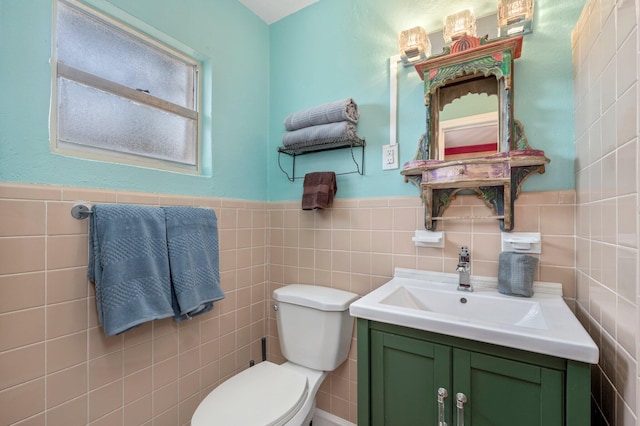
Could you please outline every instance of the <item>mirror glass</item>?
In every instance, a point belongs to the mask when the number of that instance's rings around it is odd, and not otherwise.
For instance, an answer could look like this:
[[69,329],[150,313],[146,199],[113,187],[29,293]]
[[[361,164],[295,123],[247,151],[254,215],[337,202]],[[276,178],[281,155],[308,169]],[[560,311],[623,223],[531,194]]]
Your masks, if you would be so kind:
[[431,150],[433,159],[448,161],[484,157],[495,153],[500,150],[501,125],[499,112],[500,106],[498,81],[495,76],[485,76],[483,72],[471,74],[464,74],[437,88],[434,94],[435,105],[431,112],[433,127]]
[[489,95],[485,93],[469,93],[447,104],[439,114],[438,149],[438,158],[446,161],[482,157],[496,153],[499,149],[498,102],[497,95]]

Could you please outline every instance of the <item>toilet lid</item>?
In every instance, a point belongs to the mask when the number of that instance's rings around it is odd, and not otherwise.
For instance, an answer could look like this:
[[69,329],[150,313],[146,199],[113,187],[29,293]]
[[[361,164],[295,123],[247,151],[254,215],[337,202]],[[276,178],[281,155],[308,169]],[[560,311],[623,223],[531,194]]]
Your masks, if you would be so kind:
[[281,426],[293,417],[305,402],[308,392],[308,386],[307,377],[303,374],[267,361],[264,361],[232,377],[213,390],[198,406],[191,420],[191,426],[211,426],[215,425],[236,426]]

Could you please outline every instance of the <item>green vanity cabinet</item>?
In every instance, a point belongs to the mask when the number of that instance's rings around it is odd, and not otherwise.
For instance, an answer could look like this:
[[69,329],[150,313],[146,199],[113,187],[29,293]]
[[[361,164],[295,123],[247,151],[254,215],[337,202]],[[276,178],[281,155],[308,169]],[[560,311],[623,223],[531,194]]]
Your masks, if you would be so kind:
[[[438,389],[446,389],[448,394],[442,401],[444,419],[448,426],[584,426],[590,424],[590,369],[588,364],[469,340],[362,319],[358,319],[358,425],[439,426]],[[456,396],[460,393],[466,397],[461,413],[464,418],[458,419],[459,410]]]
[[371,406],[371,425],[418,425],[431,423],[425,419],[437,419],[437,391],[441,386],[451,390],[451,347],[400,335],[371,330],[371,343],[370,359],[371,365],[370,384]]
[[464,407],[465,424],[481,425],[558,426],[563,425],[563,389],[564,375],[562,371],[470,351],[454,349],[453,376],[453,389],[455,394],[461,392],[469,398]]

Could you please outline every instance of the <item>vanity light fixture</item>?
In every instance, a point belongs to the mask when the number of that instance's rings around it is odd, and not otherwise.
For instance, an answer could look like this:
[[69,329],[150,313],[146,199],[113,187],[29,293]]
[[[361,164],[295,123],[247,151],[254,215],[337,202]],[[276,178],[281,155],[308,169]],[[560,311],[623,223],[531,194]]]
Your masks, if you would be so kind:
[[497,13],[498,21],[498,37],[524,34],[532,32],[532,26],[534,7],[534,0],[498,0],[498,9]]
[[445,43],[449,43],[465,36],[476,36],[476,20],[475,15],[472,9],[466,9],[454,14],[446,16],[444,20],[443,36]]
[[417,26],[410,29],[402,31],[399,36],[398,42],[400,55],[404,66],[408,66],[425,60],[431,53],[431,44],[425,29],[419,26]]

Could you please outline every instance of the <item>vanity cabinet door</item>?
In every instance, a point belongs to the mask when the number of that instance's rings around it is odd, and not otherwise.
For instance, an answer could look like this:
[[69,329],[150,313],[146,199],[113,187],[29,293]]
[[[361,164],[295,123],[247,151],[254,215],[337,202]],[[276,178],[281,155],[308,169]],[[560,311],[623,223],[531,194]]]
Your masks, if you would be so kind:
[[[370,373],[370,405],[371,425],[400,426],[432,426],[438,424],[437,390],[443,386],[451,395],[451,348],[418,339],[372,330],[370,337],[371,350],[370,355],[371,368]],[[445,399],[445,411],[448,424],[450,425],[451,397]]]
[[[520,351],[463,339],[365,320],[358,318],[358,425],[415,426],[438,426],[438,388],[447,389],[448,395],[444,402],[445,423],[449,426],[588,426],[590,422],[590,364]],[[458,392],[466,396],[462,420],[458,422],[456,400]]]
[[[463,392],[467,398],[464,408],[464,424],[471,426],[562,426],[564,422],[563,406],[564,402],[564,372],[516,361],[459,349],[453,349],[453,388],[455,393]],[[457,408],[454,405],[454,420]],[[451,399],[455,401],[456,394]]]

